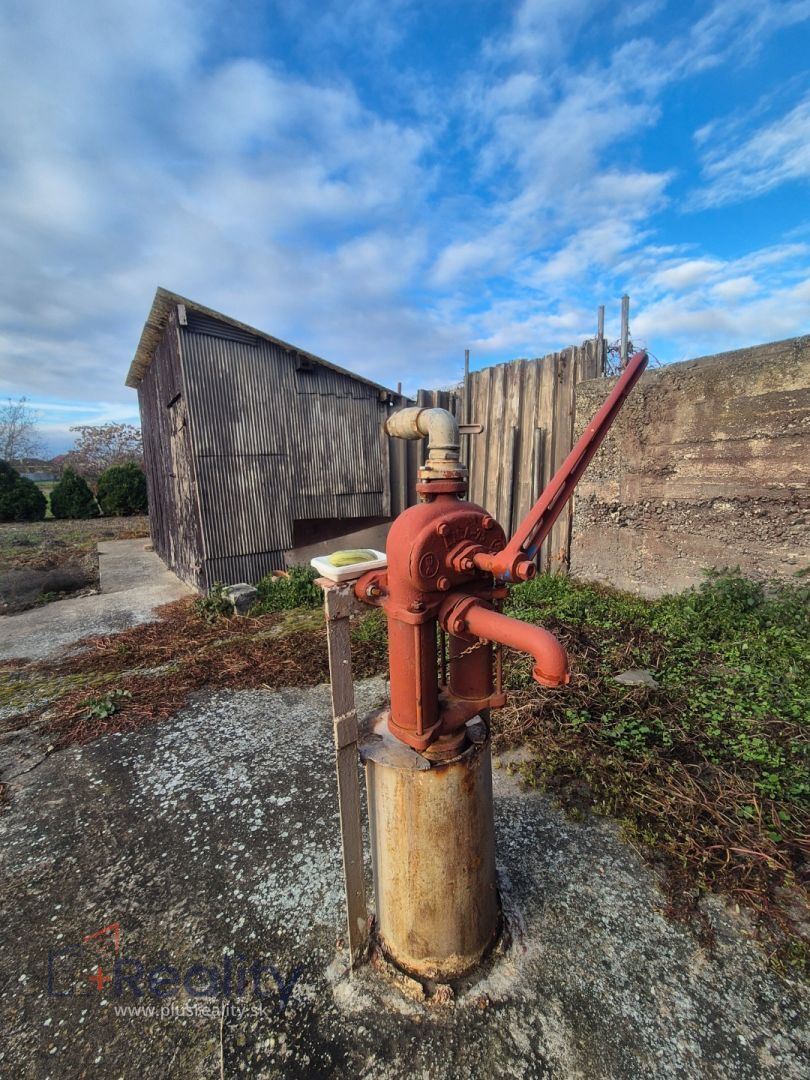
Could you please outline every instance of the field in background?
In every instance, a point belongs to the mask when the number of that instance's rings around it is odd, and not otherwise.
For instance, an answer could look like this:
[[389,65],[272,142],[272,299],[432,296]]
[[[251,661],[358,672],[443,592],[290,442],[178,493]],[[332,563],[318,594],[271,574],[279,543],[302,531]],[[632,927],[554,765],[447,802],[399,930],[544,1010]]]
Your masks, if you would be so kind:
[[49,518],[41,522],[0,524],[0,613],[9,614],[69,595],[94,590],[98,585],[98,564],[97,545],[99,541],[149,536],[149,522],[146,516],[59,521]]
[[56,481],[49,481],[47,482],[37,482],[37,485],[46,497],[48,501],[46,512],[46,520],[53,518],[50,505],[50,495],[56,485]]

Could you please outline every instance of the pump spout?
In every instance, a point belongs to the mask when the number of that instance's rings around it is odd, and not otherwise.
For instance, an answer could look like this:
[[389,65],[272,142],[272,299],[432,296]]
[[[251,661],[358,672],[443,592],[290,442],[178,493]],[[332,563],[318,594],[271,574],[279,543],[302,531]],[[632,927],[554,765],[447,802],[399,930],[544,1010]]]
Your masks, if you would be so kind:
[[556,687],[568,684],[570,679],[566,651],[553,634],[539,626],[528,624],[501,614],[489,607],[473,596],[454,594],[447,599],[439,614],[439,620],[444,629],[457,636],[470,635],[484,640],[501,644],[531,655],[534,660],[532,674],[535,681],[546,687]]

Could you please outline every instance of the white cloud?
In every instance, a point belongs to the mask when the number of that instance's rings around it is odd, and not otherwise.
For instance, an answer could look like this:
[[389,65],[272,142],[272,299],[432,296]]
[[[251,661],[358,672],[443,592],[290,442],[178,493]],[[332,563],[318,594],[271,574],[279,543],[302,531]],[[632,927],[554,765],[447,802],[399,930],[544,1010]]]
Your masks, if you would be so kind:
[[616,15],[616,23],[620,28],[625,29],[638,27],[649,20],[660,11],[665,5],[666,0],[636,0],[636,2],[621,5]]
[[[403,379],[408,389],[453,377],[467,343],[479,358],[503,360],[512,352],[537,355],[591,332],[597,302],[628,288],[641,324],[653,314],[676,335],[737,333],[739,309],[756,301],[767,325],[781,325],[768,303],[797,319],[806,245],[779,243],[739,260],[723,260],[696,246],[661,240],[655,215],[670,204],[674,169],[649,165],[639,147],[661,119],[667,85],[725,62],[745,63],[775,29],[810,14],[810,1],[717,0],[693,26],[666,33],[653,21],[656,0],[638,0],[617,11],[602,0],[526,0],[493,22],[506,27],[482,44],[460,77],[405,61],[407,36],[428,12],[421,0],[326,2],[303,11],[294,0],[278,0],[267,10],[209,0],[124,0],[110,4],[87,0],[60,7],[45,0],[13,1],[0,14],[0,377],[7,392],[102,400],[127,411],[136,405],[123,380],[156,284],[162,284],[388,384]],[[706,126],[698,143],[710,189],[731,181],[753,192],[778,174],[786,179],[805,168],[796,115],[790,114],[750,135],[722,120]],[[599,21],[608,36],[597,52],[584,46]],[[740,157],[745,145],[759,148],[756,163]],[[254,44],[261,23],[269,40]],[[355,67],[340,64],[350,49]]]
[[653,275],[651,283],[667,289],[684,289],[704,281],[724,265],[720,261],[708,259],[691,259],[671,265]]
[[567,54],[580,27],[604,5],[597,0],[570,0],[566,3],[561,3],[557,0],[522,0],[515,9],[510,30],[507,34],[489,43],[492,55],[501,55],[526,59],[537,68],[547,60]]
[[775,32],[803,22],[810,17],[810,0],[784,0],[764,4],[761,0],[717,0],[700,19],[691,26],[685,42],[673,41],[660,60],[675,73],[696,73],[714,68],[733,57],[740,63],[750,61]]
[[810,181],[810,93],[785,115],[742,137],[736,129],[726,135],[714,124],[710,130],[702,129],[695,136],[703,147],[702,170],[706,181],[705,186],[694,194],[692,204],[695,208],[714,207],[750,198],[792,181]]
[[797,326],[807,325],[806,311],[810,292],[810,277],[790,287],[772,289],[764,297],[742,303],[712,304],[704,307],[698,297],[667,298],[644,307],[632,322],[633,331],[641,338],[651,340],[665,336],[681,344],[684,356],[695,355],[694,342],[697,338],[708,352],[713,348],[727,349],[795,336]]
[[[631,319],[632,332],[638,339],[650,342],[669,340],[685,357],[720,349],[728,349],[791,336],[808,331],[807,302],[810,295],[810,274],[805,245],[777,245],[752,252],[737,260],[687,260],[673,265],[674,279],[665,277],[666,272],[648,278],[636,296]],[[693,275],[688,269],[700,262]]]
[[751,275],[733,277],[715,284],[711,288],[712,295],[721,301],[735,301],[751,295],[759,291],[760,286]]
[[[193,10],[180,0],[127,7],[126,16],[90,2],[51,17],[52,4],[35,5],[24,21],[6,21],[0,79],[0,95],[15,105],[0,117],[0,141],[7,166],[0,176],[0,279],[3,381],[9,390],[135,398],[123,388],[124,375],[156,284],[164,284],[359,369],[404,359],[405,326],[412,335],[416,315],[401,298],[424,255],[424,231],[416,224],[433,183],[422,161],[431,132],[388,120],[367,109],[347,82],[313,83],[254,60],[237,59],[212,66],[206,62],[205,7]],[[334,310],[373,308],[376,316],[375,340],[359,338]]]

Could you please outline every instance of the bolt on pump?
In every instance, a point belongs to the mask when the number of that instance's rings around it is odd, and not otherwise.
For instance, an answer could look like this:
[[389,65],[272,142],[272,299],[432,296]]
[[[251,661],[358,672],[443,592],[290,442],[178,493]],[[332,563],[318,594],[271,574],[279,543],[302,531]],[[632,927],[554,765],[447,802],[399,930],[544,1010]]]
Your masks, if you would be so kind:
[[506,704],[501,682],[500,648],[504,645],[531,655],[533,679],[545,687],[563,687],[570,681],[566,651],[549,631],[501,614],[499,608],[511,585],[536,576],[535,556],[647,363],[646,352],[634,357],[556,475],[510,539],[486,509],[466,501],[467,471],[460,459],[460,427],[445,409],[406,408],[391,415],[384,426],[391,437],[428,440],[426,462],[417,475],[418,504],[403,511],[392,524],[387,541],[387,569],[370,570],[357,580],[354,592],[360,601],[383,609],[387,618],[390,662],[390,703],[383,738],[365,749],[378,932],[384,951],[410,973],[432,979],[449,980],[473,969],[498,935],[499,913],[495,873],[489,721],[490,710]]

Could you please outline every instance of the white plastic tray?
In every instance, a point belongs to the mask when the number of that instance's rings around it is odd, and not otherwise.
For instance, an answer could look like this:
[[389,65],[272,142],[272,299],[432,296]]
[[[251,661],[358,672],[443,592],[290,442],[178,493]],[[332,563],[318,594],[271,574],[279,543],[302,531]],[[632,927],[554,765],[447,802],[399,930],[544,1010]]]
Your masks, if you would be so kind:
[[385,553],[372,548],[368,548],[363,550],[372,551],[376,557],[363,562],[352,565],[337,567],[328,562],[328,556],[336,552],[332,552],[325,555],[312,558],[310,563],[320,575],[330,580],[337,582],[355,579],[370,570],[388,566]]

